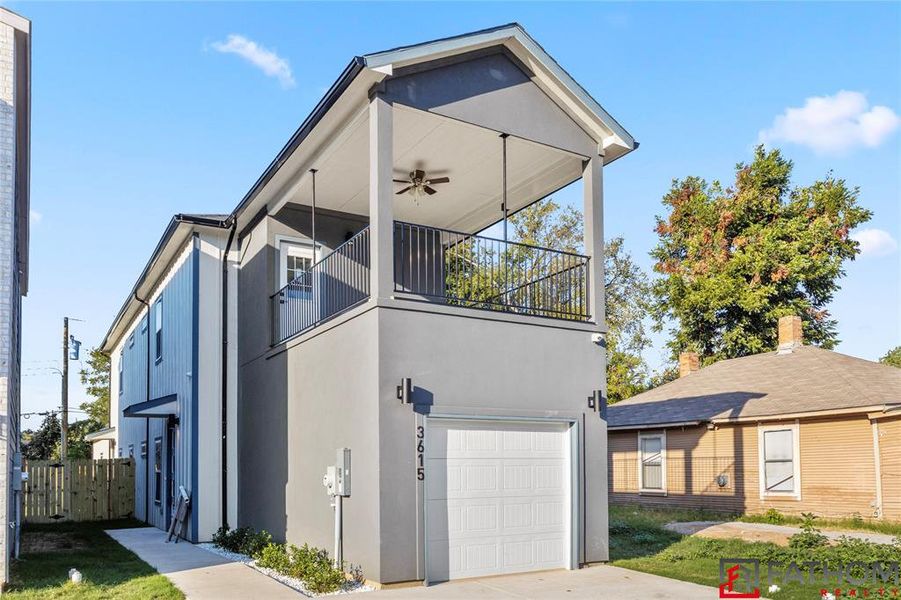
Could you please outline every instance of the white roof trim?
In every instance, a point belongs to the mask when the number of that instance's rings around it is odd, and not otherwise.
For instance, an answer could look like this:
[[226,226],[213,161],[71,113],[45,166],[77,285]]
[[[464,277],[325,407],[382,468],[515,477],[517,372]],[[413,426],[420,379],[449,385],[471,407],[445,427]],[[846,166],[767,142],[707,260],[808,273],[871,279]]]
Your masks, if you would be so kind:
[[[635,139],[583,88],[517,23],[485,32],[455,37],[367,55],[363,57],[368,68],[383,73],[388,69],[439,58],[502,43],[521,58],[524,50],[534,60],[527,62],[530,67],[535,66],[534,61],[565,91],[609,131],[613,139],[604,139],[611,136],[598,136],[603,139],[602,149],[614,144],[624,147],[629,151],[635,148]],[[552,93],[559,95],[561,90],[550,89]]]

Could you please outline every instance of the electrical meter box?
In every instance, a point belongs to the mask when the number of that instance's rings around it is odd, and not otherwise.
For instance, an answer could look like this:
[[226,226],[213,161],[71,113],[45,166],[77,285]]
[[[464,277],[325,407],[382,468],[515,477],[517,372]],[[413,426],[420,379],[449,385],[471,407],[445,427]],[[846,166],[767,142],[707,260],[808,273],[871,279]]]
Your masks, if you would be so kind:
[[350,497],[351,493],[351,450],[348,448],[340,448],[337,450],[335,474],[335,489],[334,494],[338,496]]

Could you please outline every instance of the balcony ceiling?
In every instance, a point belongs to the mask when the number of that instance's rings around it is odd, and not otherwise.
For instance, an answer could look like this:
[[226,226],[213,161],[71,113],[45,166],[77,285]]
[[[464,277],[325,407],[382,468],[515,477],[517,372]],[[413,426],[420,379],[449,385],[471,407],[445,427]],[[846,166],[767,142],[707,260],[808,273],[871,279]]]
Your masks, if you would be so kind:
[[[434,186],[439,193],[416,200],[408,194],[394,196],[395,219],[468,232],[476,232],[501,219],[502,181],[502,141],[498,132],[418,110],[394,105],[394,176],[399,179],[406,178],[411,170],[422,169],[431,177],[448,176],[451,182]],[[317,207],[362,215],[369,213],[369,126],[367,113],[363,112],[338,135],[316,162]],[[507,140],[508,201],[511,213],[580,178],[583,158],[574,154],[510,136]],[[311,176],[305,174],[284,198],[288,202],[309,205],[311,200]],[[395,183],[395,190],[400,190],[404,185]]]

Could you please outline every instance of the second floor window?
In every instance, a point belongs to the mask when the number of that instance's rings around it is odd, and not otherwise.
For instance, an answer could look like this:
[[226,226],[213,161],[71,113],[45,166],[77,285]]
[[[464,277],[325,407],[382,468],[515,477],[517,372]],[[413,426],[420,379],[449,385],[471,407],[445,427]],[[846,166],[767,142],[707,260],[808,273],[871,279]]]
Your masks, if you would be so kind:
[[[283,287],[289,283],[309,272],[313,264],[314,260],[313,250],[311,246],[303,243],[291,241],[283,240],[278,243],[279,257],[279,288]],[[309,285],[308,282],[301,281],[302,284]]]
[[162,300],[160,299],[155,303],[154,308],[155,345],[155,360],[158,362],[162,360],[163,325],[163,313]]
[[123,372],[124,368],[124,355],[123,351],[120,351],[118,365],[118,384],[119,388],[118,391],[119,395],[122,395],[124,390]]

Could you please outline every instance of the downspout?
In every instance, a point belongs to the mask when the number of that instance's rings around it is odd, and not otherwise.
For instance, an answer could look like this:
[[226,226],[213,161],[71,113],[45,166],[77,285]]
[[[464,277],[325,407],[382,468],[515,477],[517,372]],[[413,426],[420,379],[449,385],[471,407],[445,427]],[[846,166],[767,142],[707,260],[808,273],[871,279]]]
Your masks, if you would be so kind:
[[237,220],[231,217],[230,231],[225,248],[222,261],[222,341],[221,426],[221,525],[228,527],[228,435],[227,431],[228,421],[228,274],[228,259],[231,246],[236,232]]
[[[151,400],[151,365],[150,361],[151,357],[150,330],[150,310],[149,303],[137,296],[137,289],[134,293],[134,298],[139,302],[145,306],[147,323],[146,332],[146,400]],[[149,427],[150,417],[145,417],[145,487],[144,491],[145,499],[145,522],[150,524],[149,513],[149,475],[150,469],[149,464],[150,460],[149,431]],[[121,387],[121,380],[119,384]]]

